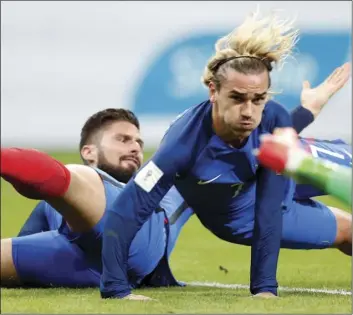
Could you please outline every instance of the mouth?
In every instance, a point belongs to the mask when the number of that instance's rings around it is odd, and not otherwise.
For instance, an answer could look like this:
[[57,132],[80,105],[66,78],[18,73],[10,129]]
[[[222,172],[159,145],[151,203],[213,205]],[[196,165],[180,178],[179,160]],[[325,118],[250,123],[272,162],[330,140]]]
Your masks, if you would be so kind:
[[249,121],[240,121],[239,123],[240,125],[249,126],[253,125],[253,122]]
[[250,121],[240,121],[239,123],[239,127],[242,129],[248,130],[253,129],[254,125],[254,123]]
[[235,132],[248,131],[254,129],[254,123],[250,121],[240,121],[235,124],[236,125],[230,126],[230,130],[231,129]]
[[137,158],[131,157],[126,157],[121,160],[123,161],[125,161],[132,162],[135,166],[137,170],[140,166],[140,162]]

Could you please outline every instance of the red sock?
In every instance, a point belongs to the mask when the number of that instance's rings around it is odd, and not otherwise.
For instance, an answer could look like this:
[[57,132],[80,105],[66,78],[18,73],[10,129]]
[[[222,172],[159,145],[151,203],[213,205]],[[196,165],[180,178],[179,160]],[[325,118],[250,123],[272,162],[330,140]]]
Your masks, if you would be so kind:
[[63,195],[68,189],[70,181],[70,172],[63,164],[44,153],[33,149],[7,148],[1,148],[1,177],[10,182],[19,193],[28,198],[33,199],[45,199],[49,197],[58,197]]

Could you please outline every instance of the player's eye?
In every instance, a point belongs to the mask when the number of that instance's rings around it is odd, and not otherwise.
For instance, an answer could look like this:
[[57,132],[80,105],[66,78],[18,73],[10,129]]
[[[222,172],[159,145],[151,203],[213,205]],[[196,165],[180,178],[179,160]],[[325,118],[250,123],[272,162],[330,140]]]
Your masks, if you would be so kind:
[[231,99],[236,103],[242,103],[244,102],[244,98],[240,96],[231,96]]
[[118,134],[115,138],[117,141],[125,143],[123,142],[126,142],[126,137],[119,135]]
[[137,141],[137,142],[142,149],[143,149],[144,145],[144,143],[140,140]]
[[252,100],[253,104],[258,105],[262,105],[264,102],[266,98],[264,97],[259,97],[261,98],[256,98]]

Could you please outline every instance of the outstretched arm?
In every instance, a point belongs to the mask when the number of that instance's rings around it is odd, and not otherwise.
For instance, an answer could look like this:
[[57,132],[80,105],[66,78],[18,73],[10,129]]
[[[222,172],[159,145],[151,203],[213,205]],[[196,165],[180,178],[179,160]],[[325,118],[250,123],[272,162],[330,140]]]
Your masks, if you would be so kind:
[[276,279],[277,265],[280,248],[282,229],[282,216],[281,205],[284,197],[286,180],[283,176],[279,176],[274,172],[265,168],[258,169],[256,195],[254,231],[254,240],[251,251],[251,265],[250,290],[252,294],[260,294],[271,293],[276,296],[278,284]]
[[[254,233],[251,256],[251,278],[250,289],[252,294],[268,295],[272,296],[277,294],[277,282],[276,278],[278,257],[280,249],[282,226],[282,204],[286,196],[286,189],[288,188],[289,180],[266,168],[259,168],[257,175],[255,211],[255,218]],[[272,133],[276,127],[281,127],[292,126],[291,118],[288,112],[281,105],[273,103],[269,108],[267,112],[267,117],[264,123],[266,130]]]
[[107,216],[103,234],[102,262],[103,266],[100,289],[102,298],[123,298],[131,294],[131,288],[128,279],[127,268],[128,252],[133,239],[140,228],[149,218],[157,207],[159,203],[173,184],[173,178],[175,174],[174,168],[161,163],[158,158],[153,158],[137,173],[136,177],[127,184],[112,206],[107,212]]
[[313,115],[315,120],[321,111],[333,95],[334,95],[346,84],[350,77],[351,73],[351,63],[346,63],[341,66],[335,69],[321,84],[314,88],[311,88],[310,83],[307,81],[303,82],[303,88],[301,94],[301,102],[302,106],[310,111]]
[[191,147],[187,144],[190,138],[188,131],[184,132],[185,137],[182,136],[183,132],[180,128],[174,128],[175,132],[173,130],[169,132],[163,141],[162,145],[150,161],[146,163],[133,179],[130,180],[107,213],[106,223],[104,228],[103,237],[102,262],[103,266],[100,289],[102,298],[113,298],[146,299],[144,297],[132,295],[128,279],[127,268],[128,253],[130,245],[134,237],[143,224],[147,221],[162,199],[174,183],[175,175],[186,170],[190,155]]
[[321,84],[314,88],[311,88],[310,84],[307,80],[303,84],[303,88],[301,94],[301,105],[297,107],[291,112],[291,116],[294,128],[298,134],[314,121],[332,96],[336,94],[348,81],[351,72],[349,63],[345,63],[345,64],[335,69]]

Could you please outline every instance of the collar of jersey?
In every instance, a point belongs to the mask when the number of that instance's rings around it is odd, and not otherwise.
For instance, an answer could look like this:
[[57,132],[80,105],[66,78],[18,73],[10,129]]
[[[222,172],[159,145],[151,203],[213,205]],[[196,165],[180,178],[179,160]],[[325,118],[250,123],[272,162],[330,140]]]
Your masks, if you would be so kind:
[[123,187],[127,184],[118,181],[107,173],[103,171],[98,168],[94,167],[91,167],[103,178],[101,179],[107,180],[115,185],[116,186]]
[[208,144],[209,148],[212,150],[214,157],[215,157],[232,154],[242,152],[248,152],[251,141],[250,136],[245,144],[245,145],[238,149],[239,148],[234,148],[229,145],[223,141],[220,137],[215,134],[211,137],[211,138]]

